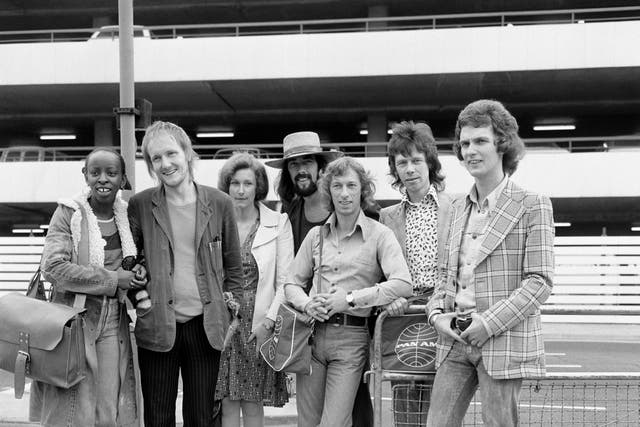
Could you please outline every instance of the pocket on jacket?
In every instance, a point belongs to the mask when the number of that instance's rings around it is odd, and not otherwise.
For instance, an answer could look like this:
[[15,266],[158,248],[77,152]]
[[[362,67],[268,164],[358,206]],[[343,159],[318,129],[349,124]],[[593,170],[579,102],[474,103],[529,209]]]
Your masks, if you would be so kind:
[[209,252],[209,256],[211,261],[211,265],[214,272],[220,279],[223,277],[223,271],[224,267],[222,253],[222,243],[217,236],[214,240],[207,243],[207,247]]
[[511,344],[512,360],[517,363],[521,363],[532,362],[540,358],[543,348],[543,344],[541,332],[541,324],[539,314],[529,315],[519,324],[509,331]]
[[138,306],[136,306],[136,311],[135,309],[136,317],[138,318],[142,318],[149,314],[152,310],[154,305],[155,304],[151,303],[151,306],[147,308],[141,308]]

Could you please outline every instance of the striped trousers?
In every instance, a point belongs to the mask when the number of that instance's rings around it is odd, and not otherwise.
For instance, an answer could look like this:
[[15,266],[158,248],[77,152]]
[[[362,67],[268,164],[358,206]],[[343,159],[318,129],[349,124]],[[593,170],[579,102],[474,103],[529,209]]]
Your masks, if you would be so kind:
[[221,352],[211,347],[206,336],[201,315],[185,323],[176,323],[176,338],[173,348],[167,352],[157,352],[138,347],[142,394],[144,402],[144,421],[146,427],[174,427],[176,423],[175,417],[179,375],[181,373],[183,385],[183,402],[182,407],[184,427],[211,426],[213,419],[215,391]]

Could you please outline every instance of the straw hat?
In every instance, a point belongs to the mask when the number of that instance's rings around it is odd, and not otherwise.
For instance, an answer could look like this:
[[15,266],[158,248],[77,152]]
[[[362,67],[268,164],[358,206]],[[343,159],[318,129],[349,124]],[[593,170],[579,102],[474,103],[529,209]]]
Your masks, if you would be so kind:
[[271,160],[264,163],[267,165],[276,168],[282,168],[286,160],[302,156],[310,155],[323,156],[329,162],[344,155],[339,151],[323,151],[320,144],[320,140],[318,134],[314,132],[304,131],[290,134],[285,137],[283,141],[283,159]]

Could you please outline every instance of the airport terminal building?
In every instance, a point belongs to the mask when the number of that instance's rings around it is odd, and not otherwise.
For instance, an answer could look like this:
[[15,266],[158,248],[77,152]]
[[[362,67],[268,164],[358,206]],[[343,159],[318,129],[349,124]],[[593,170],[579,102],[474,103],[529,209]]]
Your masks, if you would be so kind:
[[[586,0],[522,2],[485,1],[481,3],[402,0],[241,0],[183,1],[135,0],[134,7],[135,38],[134,47],[136,97],[152,102],[152,118],[173,121],[187,130],[202,158],[197,168],[197,180],[215,186],[220,162],[236,149],[249,149],[263,159],[281,155],[282,136],[301,129],[319,132],[324,145],[359,157],[377,175],[378,197],[384,206],[400,197],[387,178],[385,147],[391,125],[402,120],[425,121],[431,126],[438,142],[449,192],[467,192],[472,182],[450,151],[454,126],[459,109],[474,99],[493,98],[502,101],[518,120],[529,151],[513,179],[527,188],[549,195],[553,200],[558,235],[585,236],[632,236],[640,233],[640,51],[636,46],[640,31],[640,6],[629,6],[635,2]],[[117,2],[67,0],[56,2],[0,2],[0,175],[5,183],[0,190],[0,236],[12,236],[17,229],[35,230],[47,223],[58,199],[79,191],[81,159],[95,145],[120,145],[113,108],[118,105]],[[138,190],[153,185],[140,158],[135,179]]]

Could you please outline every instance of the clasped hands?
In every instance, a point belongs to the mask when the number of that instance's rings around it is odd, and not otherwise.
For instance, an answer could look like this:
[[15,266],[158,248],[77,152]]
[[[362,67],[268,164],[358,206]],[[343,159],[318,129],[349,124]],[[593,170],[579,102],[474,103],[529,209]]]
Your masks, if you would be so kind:
[[125,290],[133,290],[135,291],[143,289],[146,287],[148,281],[146,268],[140,264],[136,264],[130,272],[119,267],[116,271],[118,280],[118,288]]
[[451,328],[451,322],[456,317],[456,313],[452,312],[438,314],[435,318],[433,326],[439,334],[453,339],[464,344],[469,344],[478,347],[482,347],[489,338],[489,336],[478,313],[471,313],[471,317],[472,321],[470,325],[466,330],[459,334]]
[[343,312],[349,309],[349,305],[346,300],[346,296],[347,292],[344,289],[336,287],[332,287],[331,292],[318,294],[312,297],[311,301],[306,304],[304,308],[304,312],[318,321],[323,322],[329,319],[332,315]]

